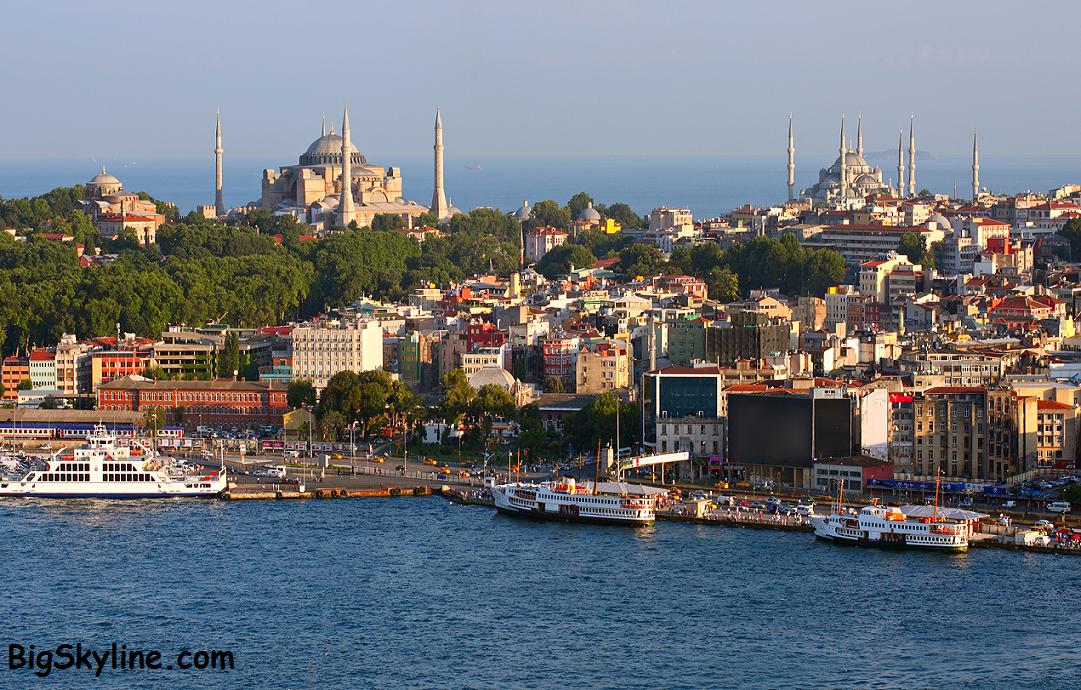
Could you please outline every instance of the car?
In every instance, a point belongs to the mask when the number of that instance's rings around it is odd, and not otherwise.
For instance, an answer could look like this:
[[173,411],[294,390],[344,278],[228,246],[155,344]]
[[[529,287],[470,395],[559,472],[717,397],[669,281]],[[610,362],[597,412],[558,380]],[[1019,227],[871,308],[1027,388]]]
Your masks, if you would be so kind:
[[729,489],[729,484],[725,481],[717,481],[713,486],[714,488],[721,489]]
[[380,456],[375,456],[370,459],[370,462],[375,463],[384,463],[386,459]]
[[433,466],[433,467],[437,465],[439,463],[435,460],[430,458],[423,460],[423,465]]
[[1014,500],[1008,500],[1004,502],[1002,507],[1006,509],[1015,509],[1017,506],[1017,502]]
[[1039,528],[1037,529],[1044,528],[1053,528],[1054,524],[1050,521],[1045,519],[1041,519],[1034,522],[1034,527]]
[[399,465],[395,467],[395,471],[399,473],[400,474],[404,474],[406,470],[404,466],[405,465]]
[[332,459],[336,460],[340,460],[343,459],[343,455],[340,453],[335,453],[332,455]]

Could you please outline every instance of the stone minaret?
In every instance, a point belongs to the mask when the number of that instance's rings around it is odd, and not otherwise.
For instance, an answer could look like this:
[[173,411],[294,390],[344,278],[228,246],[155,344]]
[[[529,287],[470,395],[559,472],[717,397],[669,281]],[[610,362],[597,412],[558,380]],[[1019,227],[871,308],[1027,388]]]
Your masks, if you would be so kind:
[[903,198],[905,193],[905,183],[904,178],[905,174],[903,144],[903,129],[899,130],[898,151],[897,166],[898,182],[897,189],[899,198]]
[[326,124],[326,116],[324,112],[322,115],[322,122],[321,137],[325,137],[327,133]]
[[973,140],[972,161],[972,200],[974,203],[977,201],[979,192],[979,152],[977,138],[977,134],[974,130]]
[[343,117],[342,134],[342,179],[338,218],[338,225],[347,226],[357,218],[353,200],[351,186],[351,179],[350,125],[347,108],[345,108]]
[[216,117],[215,152],[215,166],[216,170],[215,185],[215,212],[218,217],[224,216],[226,212],[223,200],[223,182],[222,157],[223,153],[221,124],[219,111]]
[[842,200],[846,198],[847,194],[847,166],[846,159],[847,149],[844,128],[844,116],[842,115],[840,131],[840,141],[839,154],[840,168],[839,172],[840,176],[840,196]]
[[914,132],[914,113],[910,118],[909,153],[908,195],[913,198],[916,194],[916,148]]
[[444,220],[449,217],[449,210],[444,191],[444,164],[443,130],[440,111],[437,107],[435,123],[434,164],[434,187],[432,203],[429,211],[440,220]]
[[795,152],[794,145],[793,120],[791,113],[790,118],[788,132],[788,147],[787,152],[788,156],[787,169],[788,200],[791,201],[794,199],[795,166],[794,159]]
[[857,143],[856,152],[858,156],[863,157],[863,150],[862,123],[862,118],[861,114],[858,115],[857,134]]

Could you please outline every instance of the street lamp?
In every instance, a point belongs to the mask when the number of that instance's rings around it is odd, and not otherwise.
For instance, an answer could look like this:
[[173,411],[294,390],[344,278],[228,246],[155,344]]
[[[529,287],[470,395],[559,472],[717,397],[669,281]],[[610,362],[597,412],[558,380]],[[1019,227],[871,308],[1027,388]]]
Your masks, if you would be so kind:
[[356,457],[355,448],[356,448],[354,439],[355,429],[358,423],[356,420],[350,424],[350,445],[351,467],[351,474],[355,477],[355,465]]

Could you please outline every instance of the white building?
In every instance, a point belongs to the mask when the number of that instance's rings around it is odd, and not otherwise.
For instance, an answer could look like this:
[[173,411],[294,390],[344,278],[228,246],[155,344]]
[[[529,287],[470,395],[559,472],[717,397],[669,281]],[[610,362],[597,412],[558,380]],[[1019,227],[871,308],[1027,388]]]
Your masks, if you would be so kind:
[[291,336],[293,353],[293,378],[310,380],[316,389],[321,391],[334,374],[347,370],[357,372],[380,369],[383,362],[383,329],[378,321],[356,321],[343,322],[337,321],[321,321],[302,324],[294,328]]

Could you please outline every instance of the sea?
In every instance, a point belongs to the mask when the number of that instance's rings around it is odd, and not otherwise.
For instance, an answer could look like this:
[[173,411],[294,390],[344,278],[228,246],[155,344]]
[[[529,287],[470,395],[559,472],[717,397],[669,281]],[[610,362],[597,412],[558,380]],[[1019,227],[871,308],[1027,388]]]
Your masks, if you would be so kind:
[[[782,202],[787,197],[785,157],[681,156],[459,156],[448,153],[445,165],[445,191],[455,206],[465,211],[482,206],[514,211],[525,200],[555,199],[562,203],[583,190],[603,204],[625,202],[641,215],[658,206],[690,208],[697,219],[715,217],[748,203],[760,206]],[[129,191],[145,191],[157,198],[173,201],[184,214],[200,204],[213,203],[214,166],[212,156],[195,159],[141,159],[104,161]],[[1066,183],[1081,182],[1081,160],[1065,156],[992,156],[984,154],[981,159],[981,185],[995,192],[1046,191]],[[91,159],[48,158],[32,160],[0,159],[0,197],[9,198],[37,195],[54,188],[86,182],[100,170],[102,161]],[[259,199],[263,169],[294,163],[295,155],[240,159],[226,155],[223,166],[225,204],[233,208]],[[917,157],[917,187],[952,194],[967,198],[971,192],[970,161],[963,157],[949,157],[920,152]],[[427,205],[432,196],[432,162],[430,156],[388,154],[368,157],[373,162],[402,167],[405,197]],[[834,155],[818,157],[800,155],[797,159],[797,187],[804,188],[818,180],[818,168],[832,164]],[[887,181],[895,169],[895,155],[883,150],[867,154],[867,161],[882,168]]]
[[[851,548],[815,541],[811,535],[665,522],[639,529],[526,521],[435,497],[320,501],[0,501],[0,549],[7,592],[0,617],[4,640],[0,682],[2,688],[803,688],[903,688],[1056,689],[1081,687],[1081,558],[980,549],[964,555]],[[169,666],[181,651],[231,651],[233,670],[104,671],[99,679],[86,669],[53,670],[45,679],[9,667],[11,644],[43,651],[67,643],[93,649],[157,650]]]

